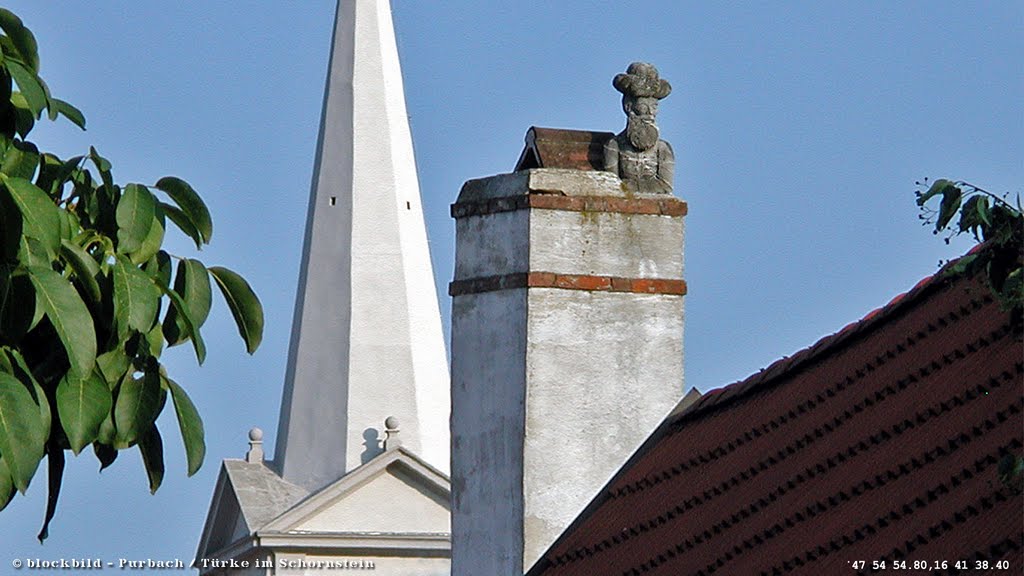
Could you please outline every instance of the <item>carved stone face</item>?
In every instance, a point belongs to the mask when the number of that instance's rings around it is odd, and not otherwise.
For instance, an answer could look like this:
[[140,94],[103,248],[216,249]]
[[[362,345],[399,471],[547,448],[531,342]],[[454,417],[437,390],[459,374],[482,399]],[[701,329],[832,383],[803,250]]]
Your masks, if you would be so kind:
[[628,119],[638,119],[652,123],[655,122],[658,109],[658,99],[651,97],[631,97],[627,96],[623,98],[623,109],[626,114]]
[[642,151],[650,150],[657,144],[659,137],[659,132],[655,123],[658,106],[658,99],[651,97],[627,97],[623,97],[623,109],[627,116],[626,136],[630,144],[635,148]]

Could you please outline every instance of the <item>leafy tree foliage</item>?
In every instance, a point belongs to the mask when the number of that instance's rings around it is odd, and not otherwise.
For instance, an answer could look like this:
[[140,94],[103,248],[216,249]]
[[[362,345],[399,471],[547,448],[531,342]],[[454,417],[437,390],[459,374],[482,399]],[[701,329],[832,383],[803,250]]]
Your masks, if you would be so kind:
[[[1005,196],[999,196],[967,182],[942,179],[936,180],[929,185],[926,179],[918,183],[917,202],[922,211],[920,217],[926,225],[934,224],[934,234],[947,232],[946,243],[955,235],[969,233],[984,246],[957,260],[949,269],[949,273],[974,275],[984,273],[990,287],[1005,309],[1011,312],[1015,326],[1020,327],[1022,310],[1024,306],[1024,219],[1019,197],[1013,206]],[[940,198],[938,210],[931,208],[927,203],[934,198]],[[954,225],[953,219],[959,212],[959,218]]]
[[155,422],[170,397],[184,446],[189,476],[201,468],[205,451],[203,421],[183,388],[170,378],[159,359],[165,347],[190,342],[200,365],[207,353],[200,331],[210,311],[214,284],[227,302],[249,354],[261,344],[263,308],[246,280],[227,268],[205,265],[197,259],[172,255],[161,248],[170,223],[200,247],[211,240],[213,229],[210,213],[198,194],[183,180],[169,175],[148,186],[141,183],[115,184],[110,161],[91,148],[87,154],[64,160],[41,150],[26,138],[45,111],[50,121],[62,116],[84,130],[85,118],[77,108],[53,96],[40,76],[37,40],[16,15],[0,7],[0,203],[0,510],[20,491],[24,494],[45,456],[49,483],[48,501],[40,540],[45,539],[59,496],[67,449],[76,455],[90,446],[102,469],[114,462],[121,450],[140,450],[152,491],[158,490],[164,474],[163,441]]

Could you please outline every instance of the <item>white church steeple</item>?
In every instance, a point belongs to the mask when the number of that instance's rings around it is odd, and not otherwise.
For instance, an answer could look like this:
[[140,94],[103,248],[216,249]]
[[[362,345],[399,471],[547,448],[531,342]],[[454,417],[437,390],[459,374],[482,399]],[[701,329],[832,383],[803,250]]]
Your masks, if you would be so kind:
[[403,446],[443,472],[449,469],[449,377],[439,311],[428,248],[389,0],[339,0],[316,154],[284,392],[275,453],[275,467],[284,479],[315,492],[383,451],[382,421],[393,414],[402,424]]

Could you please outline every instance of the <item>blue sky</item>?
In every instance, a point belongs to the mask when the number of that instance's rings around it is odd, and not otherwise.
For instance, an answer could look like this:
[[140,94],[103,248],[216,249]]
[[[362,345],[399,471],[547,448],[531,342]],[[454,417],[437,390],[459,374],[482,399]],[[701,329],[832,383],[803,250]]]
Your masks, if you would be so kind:
[[[446,331],[450,306],[445,287],[452,274],[453,226],[447,211],[464,180],[510,171],[530,125],[618,131],[624,122],[610,79],[634,60],[652,61],[675,88],[660,107],[659,125],[677,153],[676,193],[690,203],[686,234],[686,385],[708,390],[738,380],[859,318],[936,270],[937,262],[967,250],[966,240],[946,246],[917,223],[913,181],[925,176],[964,179],[996,192],[1021,192],[1024,124],[1024,7],[1018,2],[654,2],[636,3],[583,0],[501,2],[392,0],[430,242]],[[264,344],[254,357],[247,357],[226,308],[218,303],[204,331],[211,354],[201,369],[184,346],[165,355],[172,375],[189,390],[206,422],[208,453],[203,470],[189,480],[170,412],[159,423],[164,432],[168,472],[160,492],[151,497],[139,456],[128,452],[101,475],[91,453],[70,460],[57,518],[43,547],[35,539],[45,507],[45,474],[38,475],[28,492],[0,514],[0,570],[6,573],[13,558],[192,559],[222,458],[243,456],[249,427],[264,427],[268,451],[274,441],[335,1],[287,2],[18,1],[7,3],[35,33],[41,46],[42,73],[55,95],[82,108],[90,125],[84,134],[66,122],[42,125],[33,135],[39,146],[66,158],[95,146],[112,161],[117,181],[151,183],[169,173],[186,179],[204,196],[214,216],[214,241],[198,257],[243,272],[260,295],[268,312]],[[177,254],[194,253],[180,236],[169,241]]]

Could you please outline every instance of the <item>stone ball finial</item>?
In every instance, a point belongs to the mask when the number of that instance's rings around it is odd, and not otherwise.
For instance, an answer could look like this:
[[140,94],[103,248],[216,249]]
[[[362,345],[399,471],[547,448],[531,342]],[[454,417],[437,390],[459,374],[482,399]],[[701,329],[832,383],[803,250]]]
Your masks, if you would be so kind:
[[401,445],[399,426],[399,420],[393,416],[389,416],[384,420],[385,430],[385,439],[384,444],[385,450],[396,448]]
[[612,82],[614,87],[624,95],[636,98],[651,97],[658,99],[663,99],[671,93],[671,86],[667,80],[660,78],[657,69],[651,64],[643,62],[634,62],[629,65],[626,72],[616,75]]
[[264,456],[262,445],[263,432],[259,427],[254,427],[248,432],[249,444],[249,449],[246,454],[245,457],[246,462],[253,463],[262,463]]

